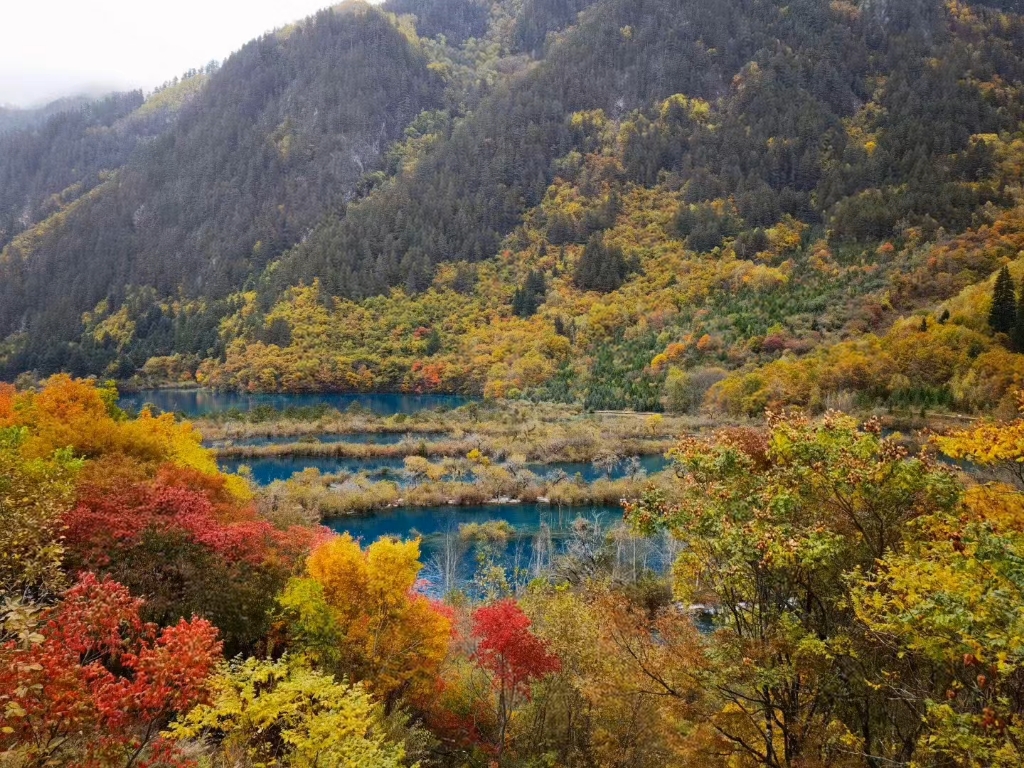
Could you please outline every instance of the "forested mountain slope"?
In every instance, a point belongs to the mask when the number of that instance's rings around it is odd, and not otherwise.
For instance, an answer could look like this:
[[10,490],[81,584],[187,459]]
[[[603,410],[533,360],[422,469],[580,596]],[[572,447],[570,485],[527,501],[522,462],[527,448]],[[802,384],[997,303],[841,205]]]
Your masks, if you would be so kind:
[[0,131],[0,248],[21,232],[60,211],[103,181],[106,175],[125,164],[138,144],[163,132],[172,121],[176,112],[206,75],[192,71],[190,81],[170,84],[156,92],[144,109],[142,92],[117,93],[95,100],[64,99],[21,119],[28,122],[20,130]]
[[[713,131],[694,123],[679,125],[655,147],[642,136],[632,143],[625,173],[628,180],[651,185],[661,171],[682,173],[691,203],[733,196],[745,221],[764,226],[787,213],[815,223],[833,217],[843,237],[887,237],[898,219],[932,217],[939,225],[963,228],[992,191],[950,187],[978,173],[969,137],[1014,126],[1016,104],[999,105],[966,82],[996,76],[1011,82],[1020,78],[1020,60],[996,42],[959,40],[926,4],[909,18],[881,17],[812,0],[785,5],[768,2],[674,3],[657,0],[610,0],[599,5],[533,72],[503,88],[457,127],[402,180],[321,231],[285,261],[299,264],[287,280],[321,278],[329,292],[358,297],[405,284],[417,290],[429,283],[435,263],[456,258],[475,260],[492,255],[526,210],[539,203],[557,171],[552,161],[582,147],[569,115],[599,108],[612,118],[622,118],[677,93],[707,101],[714,110]],[[875,109],[861,111],[858,128],[878,135],[878,152],[860,157],[843,122],[876,98]],[[856,197],[866,189],[878,190],[879,206]]]
[[[151,143],[79,208],[44,223],[7,247],[0,322],[6,371],[61,368],[159,381],[193,376],[218,386],[258,389],[438,389],[577,400],[594,407],[694,408],[706,405],[744,413],[787,402],[816,407],[847,400],[991,408],[1024,371],[1012,340],[987,325],[988,281],[1018,251],[1024,29],[1017,8],[915,0],[906,3],[738,0],[710,4],[691,0],[548,0],[482,5],[472,0],[391,0],[384,13],[332,14],[252,44],[216,73],[168,134]],[[307,50],[319,77],[278,52]],[[998,370],[1000,385],[980,387],[980,365]],[[350,158],[369,146],[368,158],[334,167],[322,158]],[[63,264],[68,286],[39,279]],[[926,350],[937,363],[918,365],[907,350]],[[372,53],[386,49],[388,66],[369,65]],[[253,118],[244,132],[230,120],[244,112]]]
[[[969,308],[940,329],[943,302],[1013,259],[1018,181],[1022,30],[1018,16],[968,6],[734,2],[715,5],[604,1],[583,13],[577,26],[549,40],[540,63],[508,80],[390,181],[325,225],[271,269],[236,317],[224,324],[227,358],[204,366],[205,381],[254,388],[385,387],[458,389],[581,401],[593,407],[692,408],[705,404],[753,414],[771,403],[907,402],[991,408],[1018,374],[1018,357],[985,328],[985,306]],[[976,365],[1002,353],[999,385],[978,389]],[[931,324],[909,321],[917,336],[905,340],[894,320],[931,308]],[[826,352],[845,338],[900,349],[888,350]],[[389,286],[403,289],[384,298],[360,300]],[[942,362],[922,367],[912,349]],[[259,310],[277,296],[283,299],[262,318]],[[779,360],[789,373],[758,367]]]
[[78,110],[100,100],[86,95],[63,97],[39,106],[28,107],[8,106],[0,106],[0,134],[39,126],[51,117],[59,114]]
[[[24,329],[28,335],[21,363],[28,367],[92,366],[61,344],[80,335],[82,315],[104,300],[115,307],[125,302],[150,306],[152,301],[135,296],[223,298],[304,234],[326,209],[352,195],[357,179],[379,165],[382,152],[416,114],[439,103],[442,84],[397,28],[379,12],[355,3],[250,42],[215,72],[166,133],[136,151],[126,165],[87,196],[13,242],[4,250],[0,288],[0,328],[4,334]],[[149,328],[164,337],[157,343],[174,345],[171,328]]]

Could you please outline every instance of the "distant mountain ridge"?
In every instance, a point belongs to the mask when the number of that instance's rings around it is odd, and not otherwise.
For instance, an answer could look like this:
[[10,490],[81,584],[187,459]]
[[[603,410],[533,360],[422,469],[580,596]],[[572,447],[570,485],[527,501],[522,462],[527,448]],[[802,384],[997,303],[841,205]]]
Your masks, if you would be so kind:
[[[440,105],[441,83],[394,25],[370,7],[347,7],[344,13],[329,11],[246,45],[215,73],[165,132],[136,151],[106,182],[25,237],[8,245],[2,258],[6,278],[0,286],[0,325],[5,333],[19,326],[50,340],[75,338],[82,314],[104,300],[120,305],[132,290],[155,291],[154,296],[205,295],[221,299],[301,237],[325,209],[353,194],[356,180],[379,164],[383,150],[423,108]],[[60,351],[52,362],[33,361],[31,365],[60,366]]]
[[[919,392],[907,367],[817,384],[813,393],[775,379],[778,361],[803,362],[843,341],[896,330],[907,313],[937,315],[960,293],[1017,255],[994,243],[992,232],[1015,232],[1024,74],[1024,27],[1017,2],[981,4],[728,0],[712,5],[694,0],[534,0],[486,4],[472,0],[391,0],[380,9],[351,4],[251,42],[210,76],[157,136],[143,140],[98,186],[39,215],[0,255],[0,360],[7,373],[63,370],[153,381],[193,377],[218,386],[254,389],[434,389],[581,401],[596,407],[676,408],[683,401],[749,411],[774,403],[820,404],[840,394],[878,403],[900,398],[988,409],[1004,395],[979,395],[968,384],[975,356],[926,374]],[[984,349],[1001,344],[971,313],[952,322],[977,334]],[[730,384],[750,389],[742,406],[721,394]],[[948,256],[971,237],[981,243],[970,256]]]

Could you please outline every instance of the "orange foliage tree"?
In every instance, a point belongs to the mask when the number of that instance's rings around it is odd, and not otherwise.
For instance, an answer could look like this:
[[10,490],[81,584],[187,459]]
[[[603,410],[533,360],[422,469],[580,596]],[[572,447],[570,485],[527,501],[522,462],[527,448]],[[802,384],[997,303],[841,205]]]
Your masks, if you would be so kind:
[[307,577],[291,581],[280,601],[290,619],[295,642],[321,664],[364,683],[390,707],[402,696],[413,702],[431,692],[448,651],[452,623],[445,611],[414,590],[421,567],[418,542],[381,539],[364,550],[346,533],[319,546],[307,560]]

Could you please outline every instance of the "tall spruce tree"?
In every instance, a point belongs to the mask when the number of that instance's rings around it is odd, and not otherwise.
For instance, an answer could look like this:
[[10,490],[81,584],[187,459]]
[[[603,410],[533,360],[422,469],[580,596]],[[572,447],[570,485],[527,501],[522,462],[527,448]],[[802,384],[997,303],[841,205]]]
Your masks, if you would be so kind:
[[1017,320],[1017,302],[1014,281],[1005,265],[998,275],[994,286],[992,304],[989,316],[989,324],[994,332],[1009,334],[1013,333]]
[[527,318],[535,314],[539,307],[544,302],[547,289],[543,273],[531,269],[524,284],[515,291],[512,304],[514,314],[520,317]]
[[631,271],[621,249],[617,246],[605,244],[602,234],[598,233],[592,236],[586,245],[576,268],[573,279],[574,284],[581,290],[607,293],[620,287]]

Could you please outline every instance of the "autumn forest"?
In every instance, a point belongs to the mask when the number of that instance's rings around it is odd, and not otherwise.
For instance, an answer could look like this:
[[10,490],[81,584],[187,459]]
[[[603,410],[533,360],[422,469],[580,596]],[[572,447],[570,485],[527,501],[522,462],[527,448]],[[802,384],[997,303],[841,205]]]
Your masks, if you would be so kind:
[[1024,7],[1016,0],[423,0],[345,1],[149,90],[65,98],[35,109],[0,108],[0,768],[665,768],[1014,768],[1024,761]]

